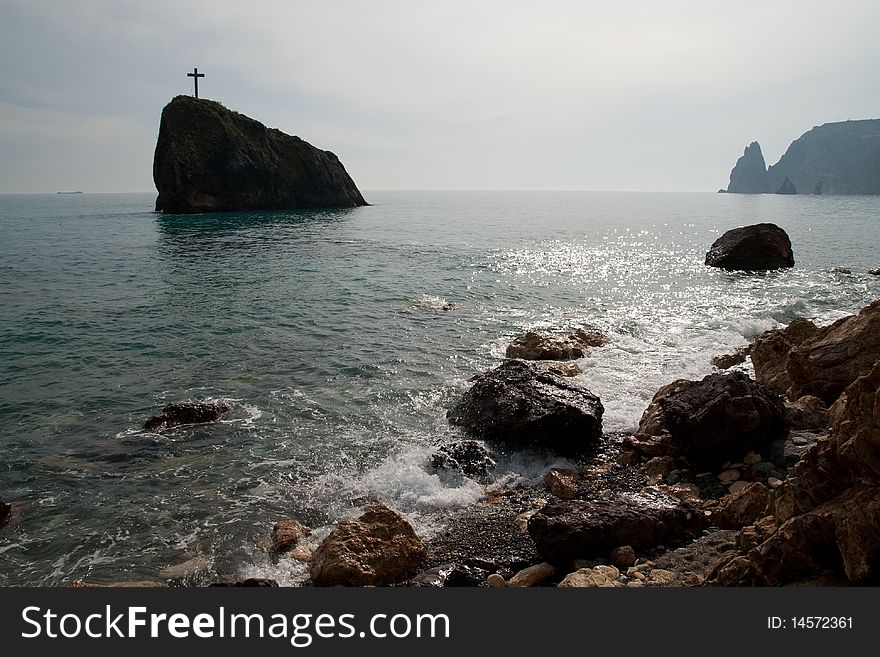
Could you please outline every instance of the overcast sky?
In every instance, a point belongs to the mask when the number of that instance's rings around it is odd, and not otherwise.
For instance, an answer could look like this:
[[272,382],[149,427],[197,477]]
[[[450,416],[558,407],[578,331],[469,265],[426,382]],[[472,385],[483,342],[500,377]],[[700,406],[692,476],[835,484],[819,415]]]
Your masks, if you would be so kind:
[[183,0],[0,0],[0,193],[82,191],[152,191],[152,157],[162,108],[174,95],[192,93],[192,80],[185,75],[196,65],[204,74],[199,94],[336,153],[361,189],[491,189],[714,190],[727,184],[730,169],[749,141],[759,140],[769,164],[776,161],[791,141],[815,125],[850,118],[880,118],[880,2],[876,0],[683,1],[418,0],[214,0],[206,3]]

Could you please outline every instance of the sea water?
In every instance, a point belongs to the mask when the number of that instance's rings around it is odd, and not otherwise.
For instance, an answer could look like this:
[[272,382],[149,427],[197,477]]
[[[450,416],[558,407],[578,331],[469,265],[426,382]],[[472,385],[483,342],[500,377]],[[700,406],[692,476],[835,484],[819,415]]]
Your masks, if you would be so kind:
[[[372,206],[347,210],[166,216],[152,212],[155,194],[0,196],[0,499],[23,503],[15,521],[0,531],[0,584],[63,585],[77,579],[104,581],[190,576],[194,581],[262,575],[290,584],[303,580],[306,569],[289,559],[276,564],[261,547],[276,520],[294,517],[318,529],[316,541],[338,517],[354,514],[367,498],[380,497],[408,515],[423,536],[438,530],[432,511],[477,503],[484,489],[471,480],[442,480],[427,468],[432,449],[459,436],[444,416],[475,375],[501,363],[508,341],[528,330],[555,332],[582,328],[604,332],[610,342],[579,361],[581,382],[602,397],[605,432],[632,432],[655,390],[676,378],[699,378],[713,372],[711,357],[738,348],[764,331],[803,315],[823,324],[855,312],[880,296],[880,278],[866,273],[880,264],[880,197],[564,192],[370,192],[365,194]],[[778,223],[792,237],[796,267],[762,274],[732,273],[703,266],[704,255],[712,241],[728,228],[760,222]],[[170,401],[223,401],[233,409],[224,422],[154,433],[141,430],[145,420]],[[556,460],[536,453],[500,453],[499,478],[510,483],[535,481]]]

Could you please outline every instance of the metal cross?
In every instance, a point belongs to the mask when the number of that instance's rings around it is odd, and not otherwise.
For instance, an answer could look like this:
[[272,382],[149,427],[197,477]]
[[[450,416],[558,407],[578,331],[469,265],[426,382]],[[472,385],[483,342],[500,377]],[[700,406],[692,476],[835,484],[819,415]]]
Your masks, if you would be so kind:
[[194,97],[198,100],[198,79],[206,75],[202,73],[199,73],[197,68],[194,68],[194,71],[192,73],[188,73],[187,76],[194,78]]

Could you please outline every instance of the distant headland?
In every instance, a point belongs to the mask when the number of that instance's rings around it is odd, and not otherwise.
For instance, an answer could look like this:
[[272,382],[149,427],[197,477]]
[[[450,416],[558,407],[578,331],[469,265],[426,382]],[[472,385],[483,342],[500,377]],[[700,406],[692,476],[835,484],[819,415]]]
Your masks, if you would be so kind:
[[767,167],[760,146],[756,141],[748,145],[731,172],[729,187],[725,191],[729,193],[770,193],[785,194],[874,195],[880,194],[880,119],[867,119],[824,124],[813,128],[792,143],[777,164]]
[[260,122],[226,108],[218,102],[186,96],[177,96],[163,108],[153,165],[153,175],[158,194],[155,210],[176,214],[228,211],[271,210],[362,206],[368,204],[335,154],[317,148],[299,138],[265,126]]

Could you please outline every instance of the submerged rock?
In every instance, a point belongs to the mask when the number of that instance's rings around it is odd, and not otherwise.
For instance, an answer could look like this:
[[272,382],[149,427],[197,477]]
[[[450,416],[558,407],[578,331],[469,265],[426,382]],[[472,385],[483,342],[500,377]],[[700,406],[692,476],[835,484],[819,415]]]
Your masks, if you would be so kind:
[[578,330],[571,334],[564,336],[541,334],[529,332],[515,339],[506,349],[506,357],[530,360],[557,360],[562,361],[582,358],[591,348],[604,346],[607,342],[606,338],[599,332]]
[[725,462],[740,458],[749,450],[760,451],[779,438],[784,438],[788,430],[785,418],[784,404],[780,397],[749,378],[746,374],[737,371],[728,374],[716,373],[697,381],[679,380],[660,389],[655,395],[642,417],[636,435],[626,440],[626,445],[638,452],[651,456],[663,455],[684,457],[693,464],[701,467],[714,468]]
[[160,415],[149,418],[145,423],[143,428],[148,431],[153,431],[180,425],[216,422],[226,416],[230,410],[228,406],[224,404],[183,402],[167,404]]
[[218,102],[179,95],[163,109],[153,163],[153,175],[158,193],[155,210],[168,213],[183,214],[206,212],[364,206],[366,202],[336,155],[319,149],[297,137],[267,127],[255,120],[226,108]]
[[579,558],[603,557],[620,545],[627,545],[637,551],[661,545],[676,545],[700,533],[707,523],[703,513],[671,496],[632,494],[620,496],[612,500],[571,500],[551,502],[529,518],[528,531],[541,555],[552,563],[563,564]]
[[342,520],[317,548],[310,561],[310,574],[314,586],[363,586],[392,584],[404,581],[414,574],[426,555],[426,548],[405,519],[384,504],[376,503],[356,520]]
[[712,244],[705,258],[705,265],[731,270],[759,271],[794,267],[794,259],[790,239],[783,229],[771,223],[763,223],[729,230]]
[[311,529],[294,519],[279,521],[274,525],[272,533],[272,550],[277,553],[287,552],[293,550],[301,539],[311,534]]
[[468,587],[476,587],[481,585],[490,575],[488,571],[483,568],[466,564],[456,563],[449,563],[440,565],[422,572],[415,576],[407,582],[407,586],[425,588]]
[[522,446],[547,449],[563,455],[577,455],[588,451],[598,443],[602,434],[602,416],[604,409],[598,397],[584,387],[569,379],[538,370],[523,361],[511,360],[492,370],[477,377],[473,385],[446,415],[450,422],[481,438]]

